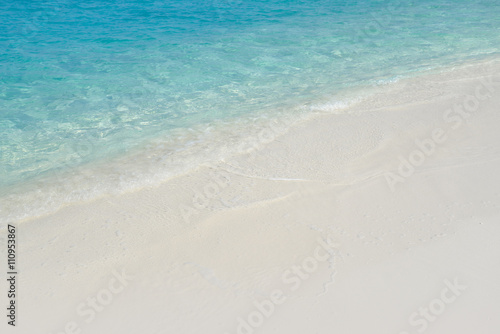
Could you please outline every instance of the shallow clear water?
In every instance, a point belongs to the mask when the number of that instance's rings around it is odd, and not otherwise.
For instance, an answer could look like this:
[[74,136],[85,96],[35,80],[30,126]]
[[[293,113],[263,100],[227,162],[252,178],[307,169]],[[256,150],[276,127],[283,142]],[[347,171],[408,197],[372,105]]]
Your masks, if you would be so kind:
[[337,1],[333,0],[289,1],[282,0],[190,1],[181,0],[149,1],[145,0],[33,1],[1,0],[0,5],[0,156],[0,186],[18,184],[51,171],[117,156],[157,138],[169,137],[171,142],[193,129],[224,121],[255,116],[273,109],[293,107],[339,92],[455,62],[500,52],[500,2],[496,0],[472,1],[460,0],[377,1]]

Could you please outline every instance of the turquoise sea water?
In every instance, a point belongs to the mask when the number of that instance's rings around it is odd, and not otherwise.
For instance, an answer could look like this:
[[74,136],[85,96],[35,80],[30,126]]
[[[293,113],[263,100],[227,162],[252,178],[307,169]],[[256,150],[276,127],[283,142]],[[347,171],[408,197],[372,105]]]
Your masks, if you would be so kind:
[[500,2],[496,0],[471,1],[461,0],[378,1],[296,0],[220,0],[193,1],[179,0],[90,0],[85,2],[70,0],[0,0],[0,187],[7,189],[45,175],[84,164],[122,155],[159,138],[167,138],[179,150],[188,134],[221,122],[257,116],[274,109],[293,107],[357,87],[374,85],[381,80],[410,75],[418,71],[498,53],[500,48]]

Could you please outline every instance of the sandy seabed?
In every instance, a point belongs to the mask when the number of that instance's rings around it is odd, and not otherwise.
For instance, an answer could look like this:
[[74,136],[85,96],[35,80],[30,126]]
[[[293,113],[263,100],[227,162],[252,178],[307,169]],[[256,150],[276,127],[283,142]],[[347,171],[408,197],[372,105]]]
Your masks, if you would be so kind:
[[[264,136],[243,154],[205,165],[154,187],[67,206],[54,213],[15,223],[17,231],[19,273],[16,333],[107,333],[183,333],[247,333],[307,334],[320,333],[379,334],[434,333],[500,333],[500,61],[492,59],[389,84],[338,114],[324,114],[300,122],[283,134]],[[1,291],[8,291],[4,280]]]

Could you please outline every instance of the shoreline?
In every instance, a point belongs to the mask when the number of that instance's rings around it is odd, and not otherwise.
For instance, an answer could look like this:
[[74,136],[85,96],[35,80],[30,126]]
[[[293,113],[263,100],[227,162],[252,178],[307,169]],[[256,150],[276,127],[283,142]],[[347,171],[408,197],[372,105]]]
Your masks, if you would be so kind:
[[[499,330],[498,313],[499,246],[500,190],[500,137],[497,127],[500,121],[500,64],[498,60],[449,72],[432,74],[386,86],[349,109],[349,113],[325,114],[300,123],[254,150],[175,176],[166,182],[135,191],[67,206],[52,214],[18,223],[19,241],[22,245],[24,270],[20,284],[23,317],[35,319],[18,327],[24,332],[56,333],[73,321],[89,333],[131,332],[194,333],[237,333],[242,327],[261,333],[347,332],[352,333],[410,333],[425,328],[426,333],[469,333],[476,327],[493,333]],[[78,312],[86,309],[88,299],[105,295],[115,271],[129,278],[127,286],[101,307],[106,316],[85,317]],[[269,300],[275,307],[267,318],[259,307]],[[391,187],[387,172],[404,179]],[[319,247],[325,243],[332,245],[330,258]],[[431,311],[432,321],[418,312],[421,307]],[[258,323],[250,317],[257,311],[264,320]],[[441,296],[446,288],[448,298],[444,302]]]
[[[72,164],[59,168],[57,172],[52,172],[16,185],[7,186],[0,198],[4,208],[14,208],[2,213],[1,229],[6,223],[31,219],[53,213],[65,206],[96,200],[107,196],[130,193],[151,186],[157,186],[171,179],[195,170],[200,166],[217,162],[250,151],[257,150],[303,121],[307,121],[330,114],[341,114],[356,111],[357,105],[362,105],[372,97],[387,89],[394,89],[425,77],[464,70],[470,67],[481,66],[497,60],[498,55],[489,55],[428,70],[416,71],[414,76],[385,81],[375,86],[362,86],[346,90],[334,96],[320,98],[307,104],[298,106],[292,110],[277,110],[253,117],[248,116],[213,126],[206,132],[203,125],[193,131],[180,130],[172,138],[185,138],[174,142],[167,138],[152,139],[146,144],[132,150],[124,155],[117,156],[105,161],[100,160],[80,166]],[[190,152],[190,147],[198,145],[202,141],[204,144]],[[83,148],[85,155],[89,149],[84,143]],[[209,143],[219,143],[215,150]],[[241,133],[240,129],[245,129],[246,134]],[[32,208],[26,207],[29,202]],[[20,211],[15,208],[24,207]],[[137,164],[129,161],[142,162]]]

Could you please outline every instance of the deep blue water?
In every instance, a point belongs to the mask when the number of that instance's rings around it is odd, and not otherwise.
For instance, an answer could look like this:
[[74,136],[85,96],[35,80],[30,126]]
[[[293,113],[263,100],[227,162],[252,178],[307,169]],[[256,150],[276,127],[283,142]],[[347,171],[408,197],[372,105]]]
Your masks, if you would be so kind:
[[184,131],[223,121],[253,116],[274,108],[293,107],[335,92],[411,74],[418,71],[500,52],[500,0],[343,1],[331,0],[294,1],[290,0],[203,1],[75,0],[0,0],[0,186],[20,183],[51,171],[122,154],[155,138],[166,136],[175,137]]

